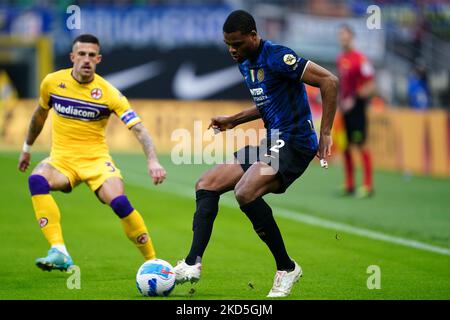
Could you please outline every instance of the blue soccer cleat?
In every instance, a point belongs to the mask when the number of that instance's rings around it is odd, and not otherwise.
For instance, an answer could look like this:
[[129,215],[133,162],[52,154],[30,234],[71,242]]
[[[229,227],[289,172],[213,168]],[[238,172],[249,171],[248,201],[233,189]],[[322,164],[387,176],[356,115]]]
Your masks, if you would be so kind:
[[62,271],[66,271],[70,266],[74,265],[73,261],[71,257],[66,255],[55,248],[51,248],[48,252],[48,255],[45,257],[36,259],[35,264],[41,269],[45,271],[50,271],[56,269]]

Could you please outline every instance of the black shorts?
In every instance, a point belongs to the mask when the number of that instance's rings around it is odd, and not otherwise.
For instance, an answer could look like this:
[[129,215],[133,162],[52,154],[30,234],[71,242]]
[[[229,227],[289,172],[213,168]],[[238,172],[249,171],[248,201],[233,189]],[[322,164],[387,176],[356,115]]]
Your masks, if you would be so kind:
[[352,144],[362,144],[366,141],[367,133],[367,118],[366,111],[368,100],[366,99],[357,98],[354,107],[343,115],[344,119],[347,141]]
[[252,164],[259,161],[269,164],[275,171],[280,180],[281,184],[280,188],[273,193],[284,193],[289,186],[298,178],[302,175],[316,155],[317,151],[311,151],[307,149],[299,149],[286,142],[282,147],[280,143],[274,143],[269,146],[267,144],[267,140],[263,140],[259,146],[247,146],[239,150],[234,153],[235,158],[239,161],[244,172],[248,170]]

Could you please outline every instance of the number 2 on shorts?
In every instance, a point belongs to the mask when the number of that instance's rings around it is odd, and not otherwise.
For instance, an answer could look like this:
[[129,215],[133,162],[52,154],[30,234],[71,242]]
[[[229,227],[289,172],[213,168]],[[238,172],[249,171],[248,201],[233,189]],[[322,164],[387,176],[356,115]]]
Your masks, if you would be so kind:
[[277,140],[276,141],[277,144],[271,147],[270,150],[271,151],[278,153],[279,153],[279,149],[283,147],[285,144],[284,140],[279,139]]

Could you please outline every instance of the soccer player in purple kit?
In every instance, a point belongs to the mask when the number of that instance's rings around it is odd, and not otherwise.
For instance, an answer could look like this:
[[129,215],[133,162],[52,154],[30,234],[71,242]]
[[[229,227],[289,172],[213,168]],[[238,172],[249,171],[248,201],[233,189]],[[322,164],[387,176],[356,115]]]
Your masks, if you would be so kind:
[[[295,180],[301,176],[316,155],[323,160],[330,155],[332,143],[331,130],[336,110],[338,90],[338,78],[330,72],[316,64],[297,55],[293,50],[260,38],[257,33],[255,19],[247,12],[238,9],[228,16],[223,27],[224,41],[232,57],[236,61],[255,102],[255,106],[231,116],[220,116],[212,118],[210,128],[222,131],[233,128],[240,124],[261,118],[267,130],[267,138],[257,149],[248,146],[235,153],[235,161],[231,163],[219,164],[203,174],[196,184],[196,210],[193,221],[193,239],[190,251],[186,258],[178,263],[174,269],[177,283],[195,282],[200,279],[202,257],[211,236],[214,221],[217,215],[220,195],[233,189],[241,210],[247,215],[259,237],[267,245],[275,260],[277,269],[273,285],[267,297],[284,297],[289,295],[294,283],[298,281],[302,273],[301,267],[288,255],[282,236],[268,204],[264,201],[263,196],[269,193],[283,193]],[[320,88],[323,104],[323,114],[321,122],[319,142],[314,128],[304,83]]]

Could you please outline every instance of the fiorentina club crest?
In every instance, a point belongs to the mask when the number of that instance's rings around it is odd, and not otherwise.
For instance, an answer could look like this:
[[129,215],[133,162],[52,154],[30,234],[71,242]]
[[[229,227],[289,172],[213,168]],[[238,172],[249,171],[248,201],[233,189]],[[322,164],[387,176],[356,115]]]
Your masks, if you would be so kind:
[[48,219],[44,217],[43,217],[39,219],[39,224],[41,228],[45,227],[48,223]]
[[137,238],[137,242],[141,244],[143,244],[147,242],[148,240],[148,235],[146,233],[139,235]]
[[102,97],[102,93],[101,89],[97,88],[94,88],[91,92],[91,97],[97,100],[101,98]]

